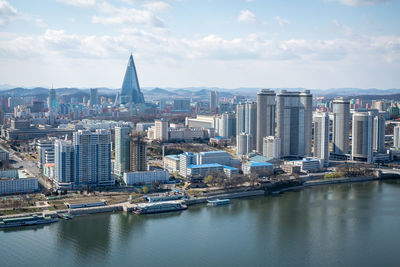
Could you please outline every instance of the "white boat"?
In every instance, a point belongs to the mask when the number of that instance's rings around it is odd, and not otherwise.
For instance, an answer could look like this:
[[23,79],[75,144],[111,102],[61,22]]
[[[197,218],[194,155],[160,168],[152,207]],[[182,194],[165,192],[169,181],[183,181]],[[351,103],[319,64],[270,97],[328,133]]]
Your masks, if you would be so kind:
[[218,199],[214,200],[207,200],[208,204],[206,205],[214,207],[215,206],[226,205],[231,203],[230,199]]
[[160,213],[164,212],[177,211],[187,209],[187,206],[181,201],[163,201],[161,202],[141,203],[136,205],[138,206],[132,211],[137,214],[143,214]]

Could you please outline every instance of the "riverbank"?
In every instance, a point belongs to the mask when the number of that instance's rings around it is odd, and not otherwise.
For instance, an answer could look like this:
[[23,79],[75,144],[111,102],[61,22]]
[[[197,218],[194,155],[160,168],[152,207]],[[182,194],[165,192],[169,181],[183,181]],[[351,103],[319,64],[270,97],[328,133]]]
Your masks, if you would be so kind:
[[[304,188],[323,185],[336,184],[352,183],[376,181],[381,181],[389,179],[397,180],[399,177],[395,177],[383,179],[372,176],[367,176],[363,177],[352,177],[332,179],[324,179],[303,181],[299,182],[298,180],[288,181],[282,181],[280,185],[279,189],[267,185],[261,189],[254,189],[239,191],[226,191],[218,193],[208,193],[206,196],[196,197],[184,200],[187,206],[205,203],[209,200],[222,199],[228,198],[229,199],[240,198],[255,197],[259,196],[280,194],[289,191],[300,190]],[[27,216],[35,214],[45,214],[49,216],[57,216],[60,214],[67,213],[76,216],[88,215],[97,213],[116,212],[122,212],[120,211],[130,212],[137,206],[128,202],[122,203],[104,206],[72,209],[66,209],[51,211],[47,211],[14,215],[0,216],[0,219]]]

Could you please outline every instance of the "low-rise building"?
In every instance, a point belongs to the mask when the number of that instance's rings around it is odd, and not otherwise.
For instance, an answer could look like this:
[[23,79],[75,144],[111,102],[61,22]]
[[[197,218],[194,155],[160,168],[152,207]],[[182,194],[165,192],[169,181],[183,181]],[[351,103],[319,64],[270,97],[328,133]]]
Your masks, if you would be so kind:
[[54,179],[54,173],[55,163],[47,163],[43,165],[43,175],[52,179]]
[[211,164],[190,165],[187,167],[186,178],[197,179],[203,179],[207,173],[214,172],[224,172],[224,166],[220,164],[216,163],[209,163]]
[[0,150],[0,161],[8,161],[9,159],[9,152],[5,150],[1,149]]
[[161,182],[166,183],[169,179],[169,173],[166,169],[165,171],[148,171],[132,172],[128,172],[124,173],[123,178],[124,181],[126,185],[133,185],[150,184],[153,182]]
[[249,161],[242,164],[242,168],[243,172],[245,175],[249,175],[254,172],[257,173],[273,173],[274,169],[274,165],[270,163],[266,162],[259,162],[253,161]]
[[39,190],[38,183],[38,179],[30,174],[26,170],[12,169],[7,170],[0,170],[0,195],[12,194],[29,193],[35,192]]
[[180,157],[179,155],[166,155],[168,156],[164,156],[164,168],[165,168],[172,172],[176,172],[179,171]]
[[219,136],[213,138],[212,139],[211,137],[209,142],[212,144],[221,145],[219,146],[231,145],[232,143],[231,138]]
[[313,171],[320,170],[323,165],[323,164],[320,159],[316,158],[304,158],[306,159],[291,161],[287,162],[287,164],[291,164],[294,165],[299,166],[302,172]]
[[301,169],[300,166],[289,164],[283,164],[282,166],[281,164],[281,169],[286,173],[292,175],[292,174],[296,174],[300,173]]
[[232,177],[234,175],[239,173],[239,170],[236,168],[228,166],[223,166],[223,170],[227,177]]

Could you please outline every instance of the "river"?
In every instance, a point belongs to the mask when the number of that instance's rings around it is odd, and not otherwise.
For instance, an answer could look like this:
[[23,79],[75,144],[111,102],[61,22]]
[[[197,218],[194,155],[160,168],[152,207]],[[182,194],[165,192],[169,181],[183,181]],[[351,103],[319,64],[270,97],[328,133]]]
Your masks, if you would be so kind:
[[216,207],[207,207],[203,205],[196,205],[183,212],[148,215],[113,213],[76,217],[71,220],[62,220],[54,224],[15,230],[0,231],[0,266],[165,266],[400,266],[400,181],[385,181],[321,186],[304,189],[297,192],[290,192],[274,197],[261,197],[233,200],[231,205]]

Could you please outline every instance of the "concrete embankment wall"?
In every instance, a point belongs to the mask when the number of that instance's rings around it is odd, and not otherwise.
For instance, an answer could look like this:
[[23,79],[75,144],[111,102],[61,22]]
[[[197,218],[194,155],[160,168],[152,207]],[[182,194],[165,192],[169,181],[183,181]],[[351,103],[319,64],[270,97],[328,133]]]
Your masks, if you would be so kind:
[[69,209],[68,212],[69,214],[74,215],[81,215],[90,214],[107,212],[111,212],[122,211],[123,209],[122,205],[115,205],[111,206],[104,206],[87,208]]
[[340,179],[332,179],[320,181],[309,181],[304,183],[303,186],[306,187],[319,185],[334,184],[346,183],[359,182],[371,181],[376,180],[380,180],[372,176],[363,176],[361,177],[352,177]]
[[254,190],[252,191],[244,191],[238,192],[224,193],[210,196],[194,198],[193,199],[189,199],[185,201],[187,205],[190,205],[204,203],[208,201],[206,200],[213,200],[219,198],[219,199],[230,198],[228,199],[237,198],[248,197],[257,196],[261,196],[265,194],[265,190]]
[[361,182],[372,181],[377,180],[375,181],[383,180],[377,178],[373,176],[364,176],[360,177],[352,177],[337,179],[320,180],[314,181],[309,181],[311,180],[305,181],[302,185],[294,186],[290,186],[285,188],[281,188],[278,190],[275,191],[281,193],[288,191],[297,190],[299,190],[305,187],[309,187],[321,185],[335,184],[348,183]]

